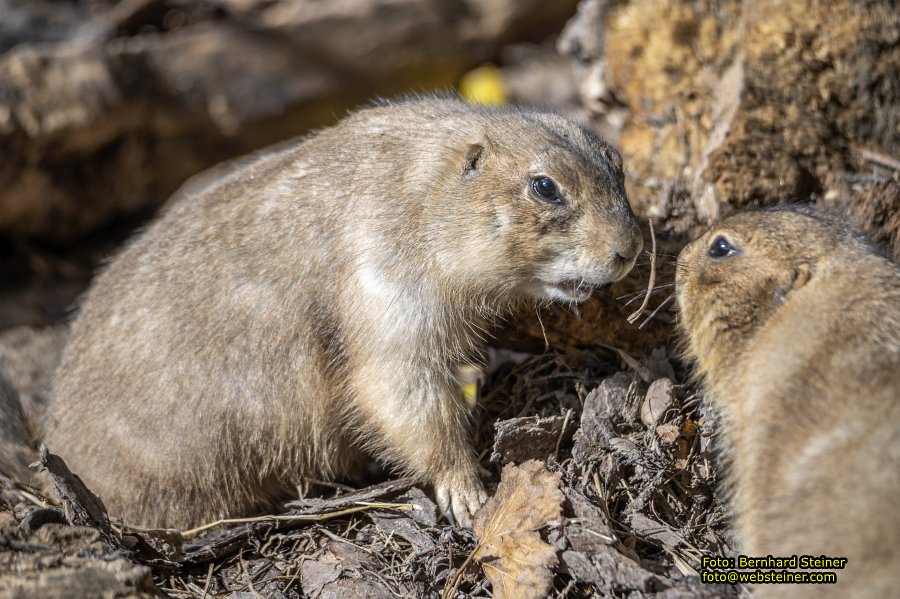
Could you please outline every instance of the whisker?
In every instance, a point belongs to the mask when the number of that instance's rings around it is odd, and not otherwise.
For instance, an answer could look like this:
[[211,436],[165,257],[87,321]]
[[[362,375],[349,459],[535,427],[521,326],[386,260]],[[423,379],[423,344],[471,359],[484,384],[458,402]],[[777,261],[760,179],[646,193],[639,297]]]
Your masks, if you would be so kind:
[[[647,289],[643,289],[636,291],[627,293],[619,296],[614,299],[619,300],[635,295],[642,296],[647,293]],[[667,283],[658,285],[652,288],[652,291],[654,291],[665,288],[670,287],[675,285],[674,281],[673,283]]]
[[648,322],[654,318],[656,314],[674,298],[675,294],[674,293],[669,295],[666,299],[661,302],[638,327],[639,330],[643,328]]
[[624,303],[622,307],[625,308],[636,301],[637,301],[643,298],[647,293],[646,291],[641,291],[643,292],[639,292],[636,296]]
[[631,296],[640,294],[646,292],[646,290],[638,290],[640,291],[629,292],[616,297],[615,299],[618,301]]

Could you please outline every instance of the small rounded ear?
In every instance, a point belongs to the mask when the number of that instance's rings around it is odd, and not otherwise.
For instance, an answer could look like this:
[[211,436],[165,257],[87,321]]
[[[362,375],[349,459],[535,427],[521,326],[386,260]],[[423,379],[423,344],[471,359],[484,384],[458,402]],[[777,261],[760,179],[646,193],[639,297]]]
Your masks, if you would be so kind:
[[621,154],[614,148],[608,144],[604,144],[601,150],[602,156],[611,163],[619,170],[622,170],[623,166],[623,160]]
[[792,290],[798,289],[806,285],[811,278],[813,273],[813,267],[810,263],[804,262],[796,266],[793,273],[793,279]]
[[807,284],[811,278],[813,273],[813,265],[806,262],[802,262],[794,267],[789,281],[775,290],[774,298],[776,304],[780,305],[784,303],[789,294],[801,288]]
[[484,144],[480,143],[473,143],[468,145],[464,158],[463,174],[467,177],[473,177],[478,174],[481,160],[485,150]]

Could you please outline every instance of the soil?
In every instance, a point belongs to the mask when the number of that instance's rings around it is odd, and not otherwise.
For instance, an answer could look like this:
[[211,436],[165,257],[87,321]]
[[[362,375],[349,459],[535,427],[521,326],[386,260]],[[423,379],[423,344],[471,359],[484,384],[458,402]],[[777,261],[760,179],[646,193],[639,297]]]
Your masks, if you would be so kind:
[[[474,421],[476,444],[489,488],[495,489],[504,465],[538,459],[559,476],[563,514],[540,532],[559,555],[552,581],[552,593],[639,597],[682,593],[733,596],[737,589],[701,586],[697,578],[701,554],[729,552],[728,517],[719,488],[714,446],[715,425],[693,387],[682,384],[685,372],[661,349],[629,366],[615,351],[560,352],[552,350],[536,354],[492,351],[496,367],[484,385]],[[52,454],[44,453],[39,462],[54,478],[57,496],[43,499],[37,491],[7,479],[0,500],[0,564],[0,589],[16,596],[86,596],[101,588],[112,596],[152,596],[155,592],[175,597],[233,596],[298,597],[438,597],[455,582],[457,597],[487,596],[489,588],[480,566],[466,560],[478,543],[471,530],[456,528],[440,518],[427,489],[382,471],[382,481],[361,490],[310,481],[304,497],[285,505],[282,511],[238,522],[218,524],[200,532],[125,530],[107,516],[101,502]]]

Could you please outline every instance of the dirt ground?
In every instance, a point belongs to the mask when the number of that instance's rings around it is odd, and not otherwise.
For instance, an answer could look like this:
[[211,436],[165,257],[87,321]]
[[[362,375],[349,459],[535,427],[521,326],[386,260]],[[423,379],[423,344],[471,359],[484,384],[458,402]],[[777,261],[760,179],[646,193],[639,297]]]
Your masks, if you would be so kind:
[[[539,524],[540,542],[550,546],[549,559],[534,566],[549,573],[551,596],[731,596],[737,589],[701,586],[696,576],[702,553],[728,553],[727,512],[717,489],[718,473],[713,452],[715,427],[694,388],[683,383],[684,371],[661,349],[639,361],[611,350],[528,353],[496,352],[497,367],[483,387],[480,405],[474,416],[476,443],[489,487],[495,491],[520,469],[530,466],[552,476],[554,518]],[[284,511],[194,532],[124,530],[108,519],[101,504],[53,454],[41,456],[41,464],[53,475],[61,502],[43,500],[36,490],[8,481],[0,500],[0,588],[14,596],[81,596],[102,588],[105,596],[151,596],[158,591],[172,597],[232,596],[299,597],[474,597],[490,595],[485,565],[492,563],[490,555],[469,559],[483,544],[478,535],[441,520],[427,489],[380,472],[383,481],[361,490],[310,481],[306,496],[284,506]],[[542,495],[529,492],[529,508],[519,510],[512,522],[497,524],[518,530]]]

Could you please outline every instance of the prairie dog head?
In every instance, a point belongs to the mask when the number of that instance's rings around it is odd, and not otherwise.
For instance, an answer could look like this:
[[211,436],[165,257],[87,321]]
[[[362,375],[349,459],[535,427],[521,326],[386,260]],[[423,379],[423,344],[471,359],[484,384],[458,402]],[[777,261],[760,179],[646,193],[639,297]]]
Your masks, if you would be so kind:
[[676,295],[681,316],[680,325],[686,336],[688,356],[696,360],[701,376],[741,354],[747,343],[797,291],[815,279],[837,249],[845,252],[854,245],[864,246],[864,242],[833,214],[807,207],[781,207],[774,209],[741,213],[723,220],[684,248],[678,258],[676,274]]
[[452,153],[442,183],[459,200],[447,203],[458,207],[453,235],[458,244],[444,243],[449,259],[464,266],[484,286],[501,288],[511,296],[576,303],[588,299],[593,288],[623,278],[632,268],[644,242],[625,194],[621,157],[611,146],[563,117],[543,113],[513,112],[493,115],[479,122],[478,130],[458,144]]

